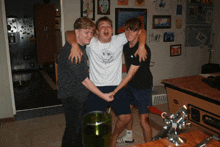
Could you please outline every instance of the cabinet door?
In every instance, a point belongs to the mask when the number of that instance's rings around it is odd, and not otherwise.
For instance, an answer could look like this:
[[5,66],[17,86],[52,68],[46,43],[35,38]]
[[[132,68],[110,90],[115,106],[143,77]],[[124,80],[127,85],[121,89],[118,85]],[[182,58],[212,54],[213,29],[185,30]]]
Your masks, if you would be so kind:
[[54,55],[57,51],[56,46],[55,24],[55,5],[53,4],[35,4],[34,7],[35,19],[36,35],[37,51],[38,57],[38,61],[39,65],[45,65],[54,64]]

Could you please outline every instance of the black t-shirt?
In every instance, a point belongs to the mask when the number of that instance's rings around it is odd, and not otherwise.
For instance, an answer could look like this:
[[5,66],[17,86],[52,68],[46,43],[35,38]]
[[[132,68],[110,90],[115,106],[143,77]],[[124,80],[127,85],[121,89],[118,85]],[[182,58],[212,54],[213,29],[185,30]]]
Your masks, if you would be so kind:
[[86,100],[89,93],[90,92],[82,83],[89,75],[87,63],[87,57],[85,49],[85,46],[79,46],[83,53],[83,55],[80,63],[75,64],[75,62],[71,63],[71,62],[68,58],[69,55],[71,50],[71,46],[70,44],[66,42],[66,43],[61,50],[59,54],[58,67],[58,98],[63,99],[67,98],[68,97],[75,97],[80,102],[82,102]]
[[146,45],[145,46],[146,49],[148,54],[146,60],[141,62],[140,64],[139,60],[139,56],[135,57],[134,54],[137,50],[139,45],[139,42],[136,43],[134,47],[130,48],[129,46],[129,42],[124,45],[123,50],[125,56],[125,60],[127,68],[127,73],[129,70],[131,65],[140,66],[138,70],[137,71],[134,76],[128,84],[132,87],[138,89],[148,89],[152,87],[153,83],[153,79],[152,74],[149,67],[150,66],[151,54],[150,48]]

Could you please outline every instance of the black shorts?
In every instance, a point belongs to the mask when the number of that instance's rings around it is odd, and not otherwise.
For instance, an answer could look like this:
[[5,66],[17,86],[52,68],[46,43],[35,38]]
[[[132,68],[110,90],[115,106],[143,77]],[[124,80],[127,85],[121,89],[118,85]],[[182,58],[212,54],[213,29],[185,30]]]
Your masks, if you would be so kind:
[[[87,110],[88,113],[92,111],[106,111],[106,109],[109,105],[113,109],[118,116],[120,115],[124,115],[129,114],[131,113],[130,106],[130,99],[127,99],[127,91],[126,93],[125,88],[123,88],[119,91],[118,91],[114,97],[114,100],[112,102],[108,102],[99,97],[93,93],[91,92],[88,97]],[[114,89],[118,86],[104,86],[100,87],[96,87],[98,88],[104,93],[108,93],[114,91]]]
[[148,89],[139,90],[134,88],[130,86],[128,86],[126,90],[128,91],[127,94],[128,94],[127,96],[130,100],[130,104],[138,107],[139,110],[139,114],[144,114],[149,113],[148,109],[147,108],[148,106],[152,106],[152,88]]

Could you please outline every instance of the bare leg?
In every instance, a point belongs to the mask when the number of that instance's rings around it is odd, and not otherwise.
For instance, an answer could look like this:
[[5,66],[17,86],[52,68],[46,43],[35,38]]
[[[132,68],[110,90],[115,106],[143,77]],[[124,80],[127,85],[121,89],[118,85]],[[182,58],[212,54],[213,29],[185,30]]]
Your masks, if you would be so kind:
[[[131,113],[131,119],[127,126],[126,127],[127,130],[132,130],[133,126],[133,117],[132,113]],[[132,112],[132,111],[133,109],[133,105],[130,105],[131,112]]]
[[140,123],[144,133],[144,138],[146,143],[147,142],[151,141],[152,137],[152,131],[151,127],[149,123],[149,114],[140,114]]
[[[117,139],[117,143],[133,143],[134,142],[132,133],[133,123],[133,117],[132,112],[131,114],[131,119],[128,123],[126,127],[126,134],[122,137],[118,137]],[[133,110],[133,106],[131,105],[130,105],[131,113],[132,111]]]
[[120,115],[119,118],[116,123],[114,132],[113,133],[111,141],[110,147],[115,147],[116,145],[117,139],[120,134],[125,128],[128,124],[131,119],[131,114],[126,114],[128,115]]

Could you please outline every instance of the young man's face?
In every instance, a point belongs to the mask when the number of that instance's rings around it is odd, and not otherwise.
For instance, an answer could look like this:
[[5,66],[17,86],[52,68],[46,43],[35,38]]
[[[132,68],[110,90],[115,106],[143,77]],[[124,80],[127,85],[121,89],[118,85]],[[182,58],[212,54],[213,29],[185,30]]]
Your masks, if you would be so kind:
[[88,45],[93,37],[94,32],[94,28],[93,27],[89,27],[86,29],[76,29],[75,31],[77,39],[77,44],[78,42],[81,46]]
[[113,29],[110,23],[111,22],[106,21],[102,21],[100,22],[99,22],[98,26],[98,30],[96,30],[97,35],[98,33],[98,37],[100,41],[100,42],[105,43],[107,43],[111,41],[111,37],[113,33]]
[[127,29],[126,28],[125,33],[126,37],[129,42],[132,43],[136,43],[138,40],[138,38],[141,32],[141,30],[131,31],[133,30]]

